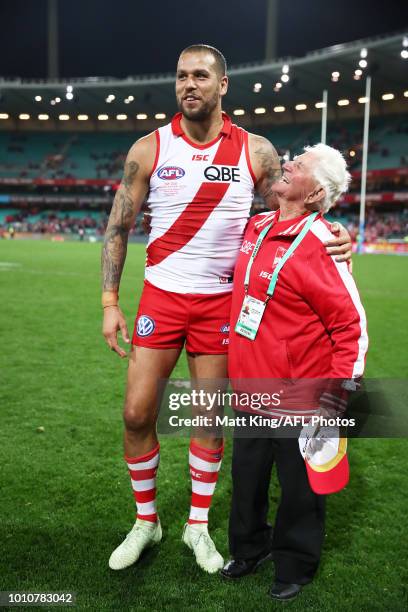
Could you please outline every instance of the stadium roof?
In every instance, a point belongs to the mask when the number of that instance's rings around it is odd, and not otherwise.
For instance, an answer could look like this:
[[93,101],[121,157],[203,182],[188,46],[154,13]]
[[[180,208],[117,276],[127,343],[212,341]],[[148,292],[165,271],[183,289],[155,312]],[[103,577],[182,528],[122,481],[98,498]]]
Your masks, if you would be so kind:
[[[408,101],[408,34],[401,33],[390,36],[370,38],[315,51],[301,58],[285,58],[272,63],[253,63],[231,67],[229,71],[230,85],[223,107],[229,112],[241,110],[248,116],[270,114],[274,108],[277,112],[294,111],[296,105],[305,105],[310,109],[321,100],[323,89],[328,89],[329,103],[336,106],[339,100],[350,100],[344,106],[356,104],[365,93],[365,74],[372,75],[372,99],[385,107],[389,102],[381,98],[385,94],[393,94],[396,100],[405,105]],[[0,117],[16,118],[21,113],[29,114],[31,118],[37,118],[40,113],[56,119],[61,115],[68,115],[71,119],[80,114],[88,115],[90,119],[96,119],[98,115],[104,114],[112,118],[122,115],[134,120],[138,114],[147,115],[150,119],[156,114],[172,115],[176,109],[174,91],[174,74],[153,74],[139,77],[131,76],[125,79],[98,77],[65,80],[36,80],[0,78]]]

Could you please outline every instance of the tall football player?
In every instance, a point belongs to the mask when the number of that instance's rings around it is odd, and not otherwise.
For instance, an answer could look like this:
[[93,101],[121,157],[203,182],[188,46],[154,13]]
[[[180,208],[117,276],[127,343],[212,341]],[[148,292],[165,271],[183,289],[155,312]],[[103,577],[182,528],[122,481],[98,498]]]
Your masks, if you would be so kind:
[[[119,284],[126,255],[128,234],[146,197],[151,213],[151,231],[148,244],[144,287],[135,324],[130,355],[124,412],[124,450],[137,510],[136,522],[126,539],[111,555],[109,564],[112,569],[122,569],[137,561],[142,550],[161,541],[162,533],[156,505],[156,476],[159,464],[159,444],[156,432],[158,380],[170,376],[182,349],[186,348],[191,380],[227,378],[228,326],[233,272],[251,205],[255,187],[272,209],[276,207],[271,187],[280,176],[280,163],[275,149],[267,139],[251,134],[233,124],[220,105],[228,87],[225,59],[219,51],[207,45],[195,45],[183,50],[177,63],[176,94],[179,112],[169,124],[140,139],[131,147],[126,160],[123,178],[115,198],[106,232],[102,258],[104,319],[103,333],[110,348],[123,358],[126,354],[116,341],[119,329],[125,342],[130,343],[126,322],[119,305]],[[189,458],[192,487],[191,509],[183,534],[183,541],[194,553],[198,565],[207,572],[214,573],[223,567],[223,561],[208,532],[208,515],[223,455],[223,441],[219,438],[191,438]],[[349,237],[345,231],[335,243],[331,253],[349,258]]]

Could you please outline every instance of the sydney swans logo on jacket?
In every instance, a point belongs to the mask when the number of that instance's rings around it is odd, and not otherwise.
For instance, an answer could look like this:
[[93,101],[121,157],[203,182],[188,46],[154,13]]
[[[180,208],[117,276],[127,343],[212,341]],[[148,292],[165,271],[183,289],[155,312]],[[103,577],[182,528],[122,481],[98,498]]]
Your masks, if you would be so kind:
[[[288,250],[283,247],[280,246],[276,251],[272,267],[272,270],[274,270],[286,252]],[[262,270],[259,274],[260,278],[265,278],[269,280],[271,280],[272,276],[272,273],[264,270]]]
[[272,267],[273,270],[278,264],[286,252],[288,250],[280,245],[277,249],[274,259]]

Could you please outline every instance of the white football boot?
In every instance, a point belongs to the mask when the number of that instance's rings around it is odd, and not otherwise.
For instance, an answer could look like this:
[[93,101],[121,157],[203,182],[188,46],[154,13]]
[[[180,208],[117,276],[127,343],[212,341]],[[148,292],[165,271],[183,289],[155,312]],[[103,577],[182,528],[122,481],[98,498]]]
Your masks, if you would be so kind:
[[125,539],[113,552],[109,560],[109,567],[114,570],[120,570],[128,567],[137,561],[144,550],[153,546],[161,541],[162,537],[162,531],[160,521],[156,523],[139,519],[137,519],[132,529],[127,535]]
[[186,523],[183,531],[182,540],[194,553],[198,565],[205,571],[211,574],[219,571],[224,566],[224,561],[222,557],[216,549],[215,545],[208,532],[208,525],[205,523],[195,524],[191,524]]

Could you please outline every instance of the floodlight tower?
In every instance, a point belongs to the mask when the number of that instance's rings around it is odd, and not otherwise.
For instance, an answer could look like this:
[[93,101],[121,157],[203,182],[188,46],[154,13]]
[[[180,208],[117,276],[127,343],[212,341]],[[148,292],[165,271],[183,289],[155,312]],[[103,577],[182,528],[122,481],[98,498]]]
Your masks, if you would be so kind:
[[265,61],[272,61],[277,58],[277,46],[278,24],[278,0],[267,0],[266,30],[265,49]]
[[365,106],[364,115],[363,147],[361,179],[360,209],[359,222],[359,228],[358,243],[357,247],[358,253],[364,253],[365,231],[365,221],[366,199],[367,162],[369,146],[369,126],[370,112],[371,90],[371,76],[367,76],[366,81]]
[[47,14],[48,36],[48,68],[47,75],[49,79],[55,79],[59,77],[59,57],[58,50],[59,46],[58,41],[58,0],[48,0]]

